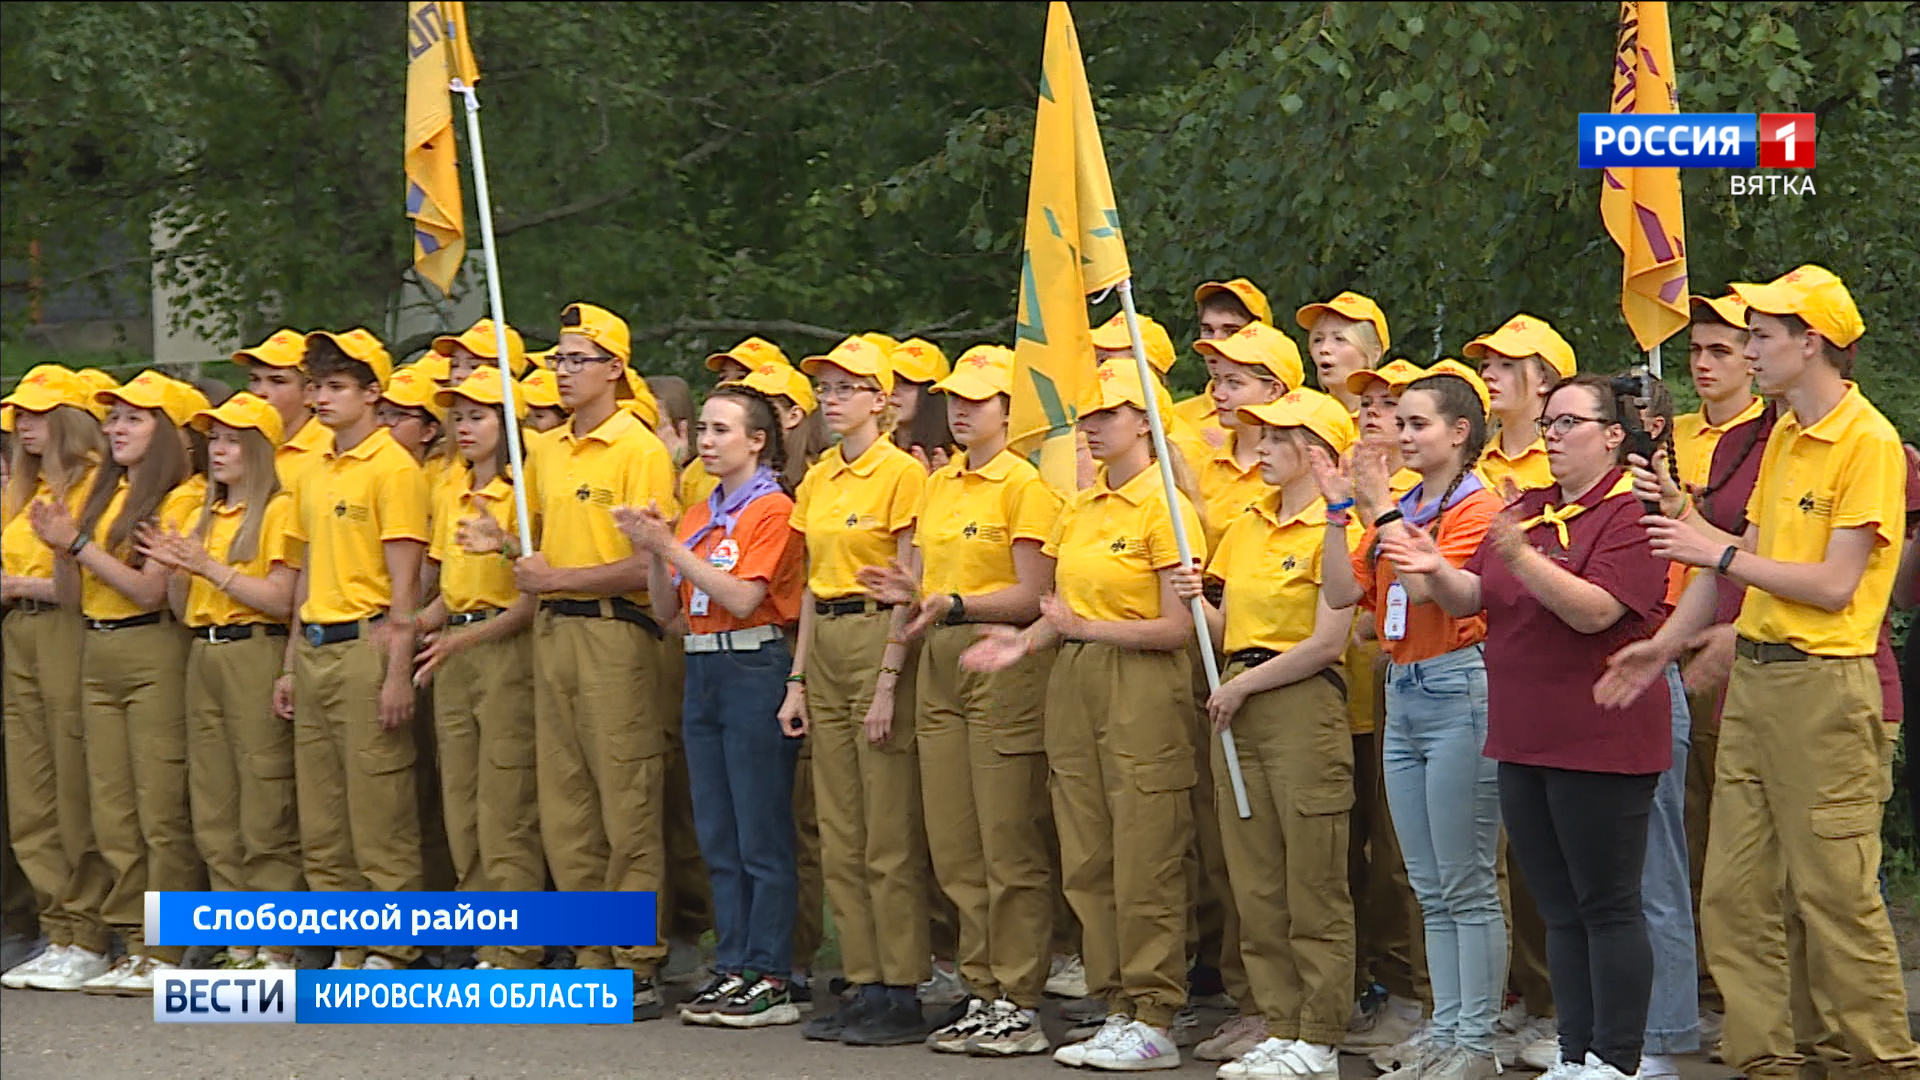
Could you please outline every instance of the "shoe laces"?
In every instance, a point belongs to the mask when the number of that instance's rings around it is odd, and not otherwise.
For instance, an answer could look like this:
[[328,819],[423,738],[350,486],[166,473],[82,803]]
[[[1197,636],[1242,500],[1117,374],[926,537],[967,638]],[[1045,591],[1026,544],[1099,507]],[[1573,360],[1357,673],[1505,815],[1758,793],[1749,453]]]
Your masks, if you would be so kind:
[[1113,1047],[1119,1040],[1122,1034],[1128,1031],[1131,1021],[1129,1017],[1116,1014],[1107,1017],[1102,1026],[1085,1044],[1087,1049],[1103,1049]]

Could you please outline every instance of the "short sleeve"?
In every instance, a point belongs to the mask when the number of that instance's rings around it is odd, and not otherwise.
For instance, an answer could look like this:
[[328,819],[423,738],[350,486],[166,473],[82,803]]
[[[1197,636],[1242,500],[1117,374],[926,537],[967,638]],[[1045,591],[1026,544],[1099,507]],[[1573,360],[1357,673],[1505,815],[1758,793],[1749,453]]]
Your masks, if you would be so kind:
[[[1149,524],[1147,535],[1149,566],[1157,572],[1180,565],[1181,560],[1170,514],[1159,512],[1161,505],[1157,500],[1148,506]],[[1189,543],[1194,545],[1192,555],[1204,562],[1208,555],[1205,536],[1192,503],[1181,494],[1176,494],[1174,502],[1182,516]]]
[[1226,526],[1206,564],[1205,576],[1224,582],[1236,574],[1236,552],[1240,544],[1240,534],[1249,526],[1250,515],[1242,514]]
[[300,544],[291,537],[288,524],[295,515],[294,499],[290,496],[279,495],[270,500],[263,515],[259,551],[261,560],[270,568],[277,563],[298,569]]
[[426,557],[436,562],[445,562],[453,547],[453,538],[460,509],[458,493],[452,485],[442,485],[436,497],[436,508],[431,520],[431,537]]
[[1012,494],[1009,518],[1011,535],[1014,540],[1048,540],[1061,511],[1061,499],[1036,473],[1019,480]]
[[1056,516],[1043,545],[1043,555],[1057,559],[1063,542],[1067,524],[1073,512],[1074,506],[1070,501]]
[[379,481],[375,507],[382,541],[405,540],[425,542],[430,539],[428,524],[429,489],[423,470],[410,460],[395,464]]
[[1835,529],[1851,529],[1871,526],[1882,544],[1899,545],[1903,532],[1906,498],[1906,467],[1905,454],[1896,439],[1870,436],[1860,439],[1850,459],[1837,473],[1831,526]]
[[1653,554],[1646,532],[1637,522],[1643,510],[1632,498],[1617,499],[1604,509],[1608,517],[1592,539],[1593,546],[1580,573],[1581,578],[1604,589],[1628,609],[1649,620],[1656,619],[1664,608],[1666,586],[1665,561]]
[[804,536],[806,529],[806,514],[815,480],[817,465],[808,469],[794,493],[794,504],[789,520],[793,529]]
[[1469,559],[1480,549],[1492,520],[1503,508],[1499,497],[1483,490],[1472,495],[1443,514],[1436,543],[1443,557],[1457,567],[1468,568]]
[[799,539],[787,519],[788,500],[783,496],[765,495],[754,509],[753,519],[741,540],[741,558],[731,572],[736,578],[772,582],[786,557],[788,546]]
[[638,509],[656,505],[663,517],[670,521],[679,517],[679,503],[671,459],[660,440],[636,421],[636,430],[631,433],[633,458],[622,472],[623,489],[616,494],[616,503]]
[[927,473],[910,457],[898,467],[893,493],[889,503],[887,524],[890,532],[897,533],[912,526],[917,520],[918,512],[927,483]]
[[1370,611],[1375,609],[1375,593],[1374,562],[1369,556],[1372,550],[1376,531],[1369,526],[1362,534],[1359,544],[1351,551],[1350,560],[1353,573],[1360,590],[1359,606]]

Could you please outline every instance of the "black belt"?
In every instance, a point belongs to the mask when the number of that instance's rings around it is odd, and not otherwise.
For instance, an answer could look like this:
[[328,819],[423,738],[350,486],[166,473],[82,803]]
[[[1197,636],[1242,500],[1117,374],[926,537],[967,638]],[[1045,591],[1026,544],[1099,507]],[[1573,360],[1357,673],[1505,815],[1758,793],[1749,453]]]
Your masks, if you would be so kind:
[[854,597],[835,600],[816,600],[814,605],[815,615],[826,616],[843,616],[885,611],[890,609],[895,605],[882,603],[867,597]]
[[236,624],[234,625],[195,627],[191,631],[193,638],[211,643],[224,643],[251,639],[257,630],[263,631],[266,637],[287,637],[290,629],[284,624]]
[[316,647],[357,640],[361,636],[363,623],[369,625],[378,621],[385,616],[376,616],[370,619],[328,624],[310,623],[302,624],[303,636],[307,644]]
[[105,620],[86,619],[85,624],[88,630],[109,631],[161,624],[166,615],[162,612],[156,611],[121,619]]
[[[1280,655],[1278,651],[1262,648],[1251,648],[1234,652],[1228,656],[1229,664],[1241,664],[1249,668],[1257,666]],[[1318,670],[1315,674],[1329,682],[1340,694],[1343,698],[1347,696],[1348,690],[1344,677],[1332,666]]]
[[1788,644],[1758,642],[1742,637],[1736,637],[1735,650],[1737,655],[1757,663],[1802,662],[1816,658],[1810,653]]
[[446,627],[451,628],[463,626],[483,621],[503,613],[503,609],[495,608],[484,608],[466,612],[451,613],[447,617],[445,623]]
[[31,613],[37,613],[55,611],[61,609],[58,603],[46,602],[30,599],[20,599],[13,602],[12,606],[13,610]]
[[559,616],[591,618],[610,618],[639,626],[657,640],[664,639],[664,632],[657,622],[639,605],[628,599],[617,597],[603,600],[551,599],[540,601],[540,609]]

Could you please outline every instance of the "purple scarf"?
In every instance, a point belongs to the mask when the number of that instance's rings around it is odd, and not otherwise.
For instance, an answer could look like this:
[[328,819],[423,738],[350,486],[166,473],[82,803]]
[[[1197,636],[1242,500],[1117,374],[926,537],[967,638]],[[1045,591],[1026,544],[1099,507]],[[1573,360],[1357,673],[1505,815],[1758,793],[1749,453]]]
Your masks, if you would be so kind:
[[1471,495],[1485,487],[1476,473],[1469,472],[1456,488],[1444,506],[1436,504],[1423,509],[1420,504],[1424,493],[1424,481],[1402,496],[1397,505],[1405,520],[1414,527],[1423,527],[1435,520],[1447,509],[1457,505]]
[[727,537],[731,536],[739,514],[753,501],[765,495],[778,493],[782,490],[778,479],[771,469],[763,465],[757,468],[749,480],[732,493],[727,493],[722,485],[717,484],[708,497],[709,520],[684,542],[687,550],[694,550],[706,535],[717,529],[722,529]]

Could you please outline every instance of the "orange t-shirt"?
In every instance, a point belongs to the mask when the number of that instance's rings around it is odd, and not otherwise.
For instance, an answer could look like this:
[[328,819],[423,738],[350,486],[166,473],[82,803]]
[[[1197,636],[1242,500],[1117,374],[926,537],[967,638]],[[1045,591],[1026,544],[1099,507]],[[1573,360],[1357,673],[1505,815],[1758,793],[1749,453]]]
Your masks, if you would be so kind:
[[[703,595],[705,614],[696,613],[695,588],[683,577],[678,588],[682,605],[689,613],[690,633],[730,631],[764,625],[786,625],[797,621],[805,579],[805,545],[803,537],[788,524],[794,503],[788,495],[776,492],[755,498],[737,516],[731,535],[719,529],[708,532],[692,550],[739,579],[767,581],[767,594],[748,619],[738,619],[716,600]],[[676,535],[682,544],[711,519],[707,501],[691,504],[680,520]]]
[[[1384,556],[1373,560],[1376,530],[1369,527],[1352,555],[1353,570],[1362,591],[1361,605],[1374,613],[1375,631],[1383,651],[1394,663],[1407,664],[1430,659],[1484,640],[1486,632],[1485,612],[1457,620],[1431,601],[1408,605],[1405,633],[1401,640],[1388,640],[1384,632],[1386,597],[1389,586],[1396,580],[1394,567]],[[1443,556],[1454,566],[1463,566],[1479,547],[1491,521],[1504,507],[1501,498],[1483,487],[1453,505],[1440,515],[1436,542]]]

